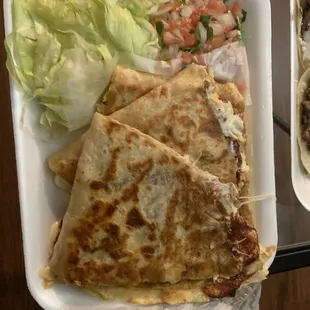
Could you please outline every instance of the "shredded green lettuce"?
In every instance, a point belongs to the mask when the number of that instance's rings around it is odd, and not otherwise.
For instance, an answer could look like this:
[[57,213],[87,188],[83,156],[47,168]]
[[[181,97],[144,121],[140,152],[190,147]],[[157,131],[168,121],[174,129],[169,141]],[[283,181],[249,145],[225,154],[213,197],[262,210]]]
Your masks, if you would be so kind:
[[12,78],[29,99],[35,98],[40,105],[45,109],[39,121],[43,126],[56,132],[61,128],[67,131],[73,131],[86,125],[90,122],[93,115],[96,103],[109,83],[111,75],[118,61],[118,55],[123,52],[155,59],[159,53],[158,37],[156,31],[146,19],[147,10],[155,3],[150,0],[139,1],[115,0],[12,0],[12,15],[13,19],[12,32],[5,38],[5,45],[7,53],[7,67]]

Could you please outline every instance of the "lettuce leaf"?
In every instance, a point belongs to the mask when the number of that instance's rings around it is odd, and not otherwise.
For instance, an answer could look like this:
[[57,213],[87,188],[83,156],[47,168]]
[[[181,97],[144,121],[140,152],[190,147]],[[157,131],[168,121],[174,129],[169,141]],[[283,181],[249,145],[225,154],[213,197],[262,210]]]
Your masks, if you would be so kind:
[[117,62],[117,58],[113,58],[108,61],[95,60],[85,51],[81,48],[74,49],[66,50],[63,54],[59,66],[46,78],[49,82],[45,87],[36,91],[35,95],[46,108],[41,119],[41,123],[44,124],[44,119],[48,120],[48,124],[53,127],[54,123],[59,124],[65,127],[71,132],[90,123],[95,110],[95,104],[105,88],[108,84],[112,73]]
[[132,1],[122,0],[121,5],[115,0],[13,0],[12,4],[13,24],[13,31],[5,38],[5,46],[7,53],[7,67],[13,79],[29,99],[35,98],[39,104],[45,108],[39,121],[44,126],[56,132],[61,128],[68,132],[87,125],[91,121],[96,103],[108,84],[112,73],[118,61],[118,53],[123,52],[144,56],[150,58],[156,58],[159,52],[158,37],[156,31],[146,19],[142,18],[151,4],[151,0],[142,0],[140,7],[138,1]]

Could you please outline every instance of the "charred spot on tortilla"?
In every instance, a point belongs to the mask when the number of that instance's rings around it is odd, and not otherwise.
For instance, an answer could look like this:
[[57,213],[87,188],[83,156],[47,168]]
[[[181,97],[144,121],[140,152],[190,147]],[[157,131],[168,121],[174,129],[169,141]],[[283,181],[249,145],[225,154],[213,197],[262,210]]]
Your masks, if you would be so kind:
[[[154,167],[154,162],[152,158],[148,158],[146,159],[134,162],[127,163],[127,167],[130,172],[134,175],[138,175],[137,182],[141,181],[145,175],[146,174]],[[150,143],[145,145],[155,146],[154,145]]]
[[139,228],[147,224],[143,216],[137,208],[132,208],[127,215],[127,217],[126,224],[131,227],[135,228]]
[[113,223],[108,223],[104,230],[105,230],[108,235],[112,238],[116,240],[119,240],[120,238],[120,227],[117,225]]
[[138,135],[134,132],[130,132],[132,133],[128,133],[126,136],[126,141],[129,143],[133,143],[134,140],[138,138]]
[[107,184],[107,183],[101,180],[95,180],[91,182],[89,186],[90,186],[90,188],[94,190],[105,189],[107,192],[109,189],[109,188]]
[[120,151],[121,151],[119,147],[115,147],[117,148],[113,148],[109,153],[110,153],[110,163],[107,168],[104,174],[103,181],[106,182],[112,181],[115,179],[116,175],[116,171],[117,167],[116,168],[117,162],[117,157]]
[[140,248],[140,251],[143,256],[148,259],[149,258],[153,257],[155,252],[155,251],[154,247],[153,247],[149,245],[145,245]]
[[110,135],[112,135],[110,134],[114,131],[119,131],[120,129],[120,127],[118,123],[114,121],[111,121],[108,126],[107,130],[107,134]]
[[221,298],[235,294],[235,290],[239,287],[243,281],[245,277],[242,272],[234,277],[229,279],[219,279],[214,283],[207,285],[203,287],[203,291],[210,297],[215,298]]
[[302,15],[301,32],[302,37],[304,40],[304,34],[309,30],[310,16],[310,2],[307,0],[301,0],[300,3],[302,10]]
[[200,122],[201,124],[198,130],[198,132],[204,132],[206,133],[212,137],[217,138],[221,136],[222,136],[222,131],[219,124],[218,120],[214,117],[206,118],[200,117],[201,121]]
[[170,92],[169,88],[165,85],[164,84],[158,87],[160,87],[160,97],[168,98],[170,96]]
[[112,217],[114,213],[117,209],[117,206],[119,202],[118,200],[113,201],[112,203],[108,203],[104,202],[101,200],[97,200],[91,204],[91,208],[85,213],[85,216],[91,219],[96,221],[97,223],[108,218]]
[[132,183],[134,184],[130,184],[127,188],[126,187],[123,191],[121,195],[120,200],[123,202],[134,201],[132,202],[138,203],[139,201],[138,193],[139,191],[138,186],[136,183]]

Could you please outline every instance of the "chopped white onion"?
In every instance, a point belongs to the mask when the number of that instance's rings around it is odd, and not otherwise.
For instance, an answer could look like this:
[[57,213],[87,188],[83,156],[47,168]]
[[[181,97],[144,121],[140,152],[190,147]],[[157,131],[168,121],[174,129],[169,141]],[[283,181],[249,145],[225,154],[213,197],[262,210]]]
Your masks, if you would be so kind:
[[227,0],[225,3],[227,7],[233,6],[231,5],[236,2],[238,1],[234,0]]
[[167,6],[169,7],[166,7],[154,13],[151,14],[154,16],[159,16],[169,12],[172,8],[172,6]]
[[198,23],[198,28],[200,32],[200,41],[201,43],[205,43],[207,40],[207,32],[205,28],[201,22]]
[[178,12],[175,11],[170,14],[172,15],[170,15],[173,20],[177,20],[180,19],[180,16]]
[[224,29],[228,27],[234,26],[235,24],[235,20],[232,14],[230,12],[228,13],[218,14],[214,15],[214,18],[222,25]]
[[183,53],[182,51],[179,51],[176,58],[181,58]]
[[229,31],[226,35],[227,38],[233,38],[237,36],[239,31],[236,29],[235,30]]
[[166,21],[162,20],[161,21],[163,25],[164,30],[169,30],[169,25]]
[[171,45],[170,45],[168,50],[171,57],[172,58],[174,58],[178,55],[179,49],[178,45],[173,44]]
[[179,39],[184,40],[184,38],[180,30],[181,29],[176,28],[172,30],[172,33],[178,37]]
[[196,0],[196,2],[197,6],[201,6],[205,4],[203,0]]
[[153,6],[147,11],[147,15],[153,15],[158,11],[159,5],[158,4]]
[[183,7],[180,13],[182,17],[189,18],[191,15],[193,11],[192,8],[186,5],[184,6]]
[[212,26],[213,31],[213,35],[215,36],[222,35],[224,33],[224,29],[222,25],[218,23],[211,22],[209,25],[211,28]]

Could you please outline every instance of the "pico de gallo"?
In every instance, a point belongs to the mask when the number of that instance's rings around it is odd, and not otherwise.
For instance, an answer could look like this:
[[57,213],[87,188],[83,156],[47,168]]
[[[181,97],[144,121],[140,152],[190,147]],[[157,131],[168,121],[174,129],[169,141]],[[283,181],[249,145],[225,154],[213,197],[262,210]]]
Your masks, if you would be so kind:
[[162,46],[162,50],[160,55],[160,59],[165,60],[176,58],[182,58],[185,62],[191,60],[192,56],[209,52],[226,44],[232,43],[237,40],[242,40],[241,24],[246,20],[247,12],[241,8],[241,0],[172,0],[159,5],[157,11],[151,14],[151,24],[155,27],[160,38],[160,42]]

